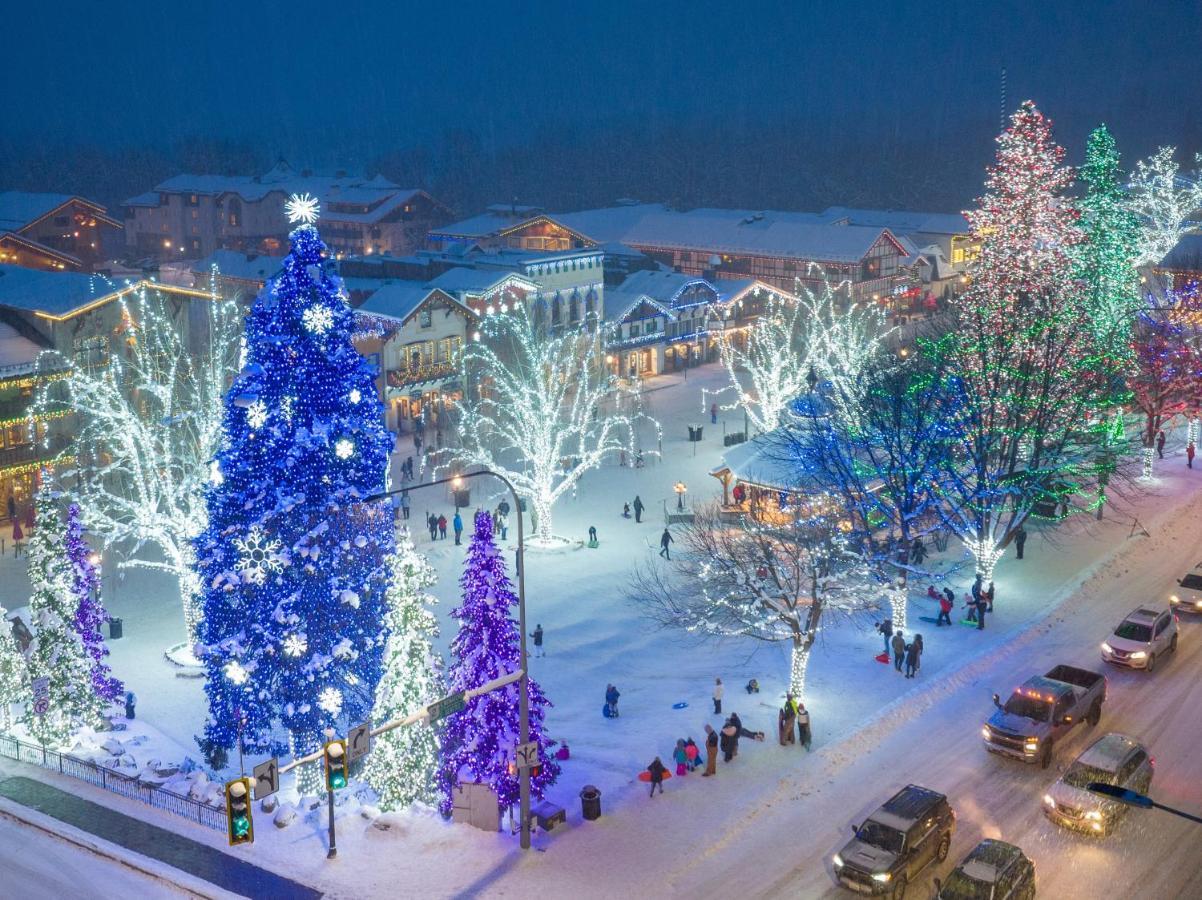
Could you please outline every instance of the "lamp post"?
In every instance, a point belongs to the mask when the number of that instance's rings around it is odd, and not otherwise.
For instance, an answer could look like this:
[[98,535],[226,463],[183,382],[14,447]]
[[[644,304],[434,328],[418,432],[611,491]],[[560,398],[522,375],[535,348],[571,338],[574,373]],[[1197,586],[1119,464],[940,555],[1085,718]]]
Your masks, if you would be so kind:
[[[519,743],[523,745],[529,741],[529,703],[525,589],[524,584],[524,530],[520,499],[513,484],[506,478],[495,471],[484,469],[476,472],[465,473],[402,488],[386,490],[366,497],[361,502],[366,503],[389,498],[404,491],[450,483],[454,487],[462,484],[464,480],[480,476],[491,475],[503,483],[513,498],[517,521],[517,546],[516,555],[518,579],[520,660],[521,664],[521,676],[519,682]],[[519,770],[520,847],[529,850],[531,843],[530,768],[524,767]]]
[[674,484],[673,488],[677,495],[678,499],[678,503],[677,507],[679,511],[683,511],[683,496],[687,491],[687,487],[683,481],[679,481]]

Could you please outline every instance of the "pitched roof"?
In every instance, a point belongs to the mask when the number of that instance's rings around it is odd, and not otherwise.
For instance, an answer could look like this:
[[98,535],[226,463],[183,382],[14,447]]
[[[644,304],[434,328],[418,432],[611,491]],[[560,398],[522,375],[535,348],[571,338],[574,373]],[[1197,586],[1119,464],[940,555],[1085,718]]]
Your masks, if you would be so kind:
[[1202,234],[1196,233],[1190,233],[1182,236],[1177,244],[1157,265],[1163,268],[1195,271],[1202,270]]
[[[194,174],[188,173],[178,174],[157,184],[153,190],[126,201],[129,206],[158,205],[158,193],[192,193],[208,195],[231,193],[251,202],[260,200],[272,192],[313,194],[324,202],[368,203],[406,190],[378,175],[370,179],[363,176],[337,175],[331,176],[296,173],[283,162],[261,176]],[[407,194],[412,195],[416,189],[409,189]],[[347,214],[335,214],[336,219]]]
[[248,254],[240,251],[221,249],[202,259],[191,264],[191,271],[199,275],[208,276],[213,266],[217,267],[218,275],[250,281],[265,282],[281,269],[284,257]]
[[111,295],[123,289],[124,285],[119,285],[101,276],[74,272],[50,272],[0,264],[0,304],[25,310],[46,312],[57,315],[64,314],[103,297]]
[[19,332],[13,326],[0,321],[0,379],[33,371],[40,355],[48,348],[37,343]]
[[451,294],[459,293],[482,294],[494,290],[507,280],[516,279],[524,282],[534,289],[535,285],[527,279],[511,271],[457,267],[446,271],[426,283],[432,287],[438,287]]
[[821,214],[833,220],[845,219],[850,225],[870,226],[887,228],[895,232],[910,232],[936,234],[966,234],[970,231],[967,220],[962,213],[934,213],[930,212],[882,210],[834,206],[828,208]]
[[358,307],[356,311],[388,316],[402,321],[415,310],[425,299],[440,290],[424,285],[418,281],[388,281],[374,292]]
[[18,231],[39,220],[72,201],[76,201],[92,208],[97,217],[114,225],[119,224],[106,215],[102,206],[75,195],[54,193],[14,191],[0,192],[0,231]]
[[551,218],[598,243],[625,242],[626,236],[635,225],[648,215],[669,213],[668,208],[662,204],[631,204],[573,212],[553,213]]

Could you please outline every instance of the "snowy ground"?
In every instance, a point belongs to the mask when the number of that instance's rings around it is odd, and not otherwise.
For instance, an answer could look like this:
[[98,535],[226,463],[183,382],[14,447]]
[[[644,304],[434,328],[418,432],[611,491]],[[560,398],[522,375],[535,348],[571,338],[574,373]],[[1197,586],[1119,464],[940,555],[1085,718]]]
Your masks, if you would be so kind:
[[[555,532],[583,541],[591,524],[598,528],[601,548],[527,554],[529,626],[544,625],[547,655],[530,666],[555,706],[547,718],[550,736],[569,744],[573,753],[549,798],[569,809],[569,829],[535,839],[541,852],[522,857],[509,836],[490,835],[421,815],[386,816],[386,831],[355,815],[349,802],[339,825],[340,861],[325,863],[323,813],[282,831],[258,824],[255,845],[238,852],[338,895],[402,884],[427,896],[516,892],[536,879],[586,897],[632,889],[636,895],[688,891],[709,896],[708,880],[730,867],[732,882],[756,876],[759,858],[747,858],[749,827],[779,836],[764,843],[763,862],[822,856],[855,803],[831,796],[792,819],[772,821],[772,808],[784,816],[788,798],[810,796],[921,709],[934,683],[960,684],[947,674],[1015,638],[1067,596],[1091,603],[1078,589],[1128,543],[1133,513],[1155,534],[1192,495],[1182,459],[1166,460],[1162,478],[1122,521],[1081,521],[1057,530],[1053,544],[1032,535],[1024,562],[1008,557],[998,566],[996,610],[985,631],[920,623],[926,647],[920,678],[912,682],[872,660],[882,641],[866,624],[827,629],[810,663],[806,701],[814,716],[815,754],[772,744],[744,744],[737,764],[704,781],[694,776],[669,782],[670,801],[651,806],[635,776],[656,754],[667,755],[678,737],[702,739],[704,723],[720,724],[708,700],[715,675],[727,683],[726,711],[737,710],[747,726],[772,733],[787,671],[787,651],[742,640],[703,646],[649,626],[623,597],[631,565],[655,558],[665,505],[676,503],[671,484],[684,480],[695,502],[719,497],[721,485],[707,474],[722,456],[722,427],[701,414],[701,389],[721,386],[722,370],[712,365],[689,375],[654,379],[647,396],[650,413],[664,424],[663,458],[640,470],[614,466],[586,475],[577,494],[555,507]],[[113,643],[113,668],[139,694],[137,732],[147,735],[135,762],[197,756],[193,739],[204,718],[202,683],[177,676],[160,654],[183,633],[172,581],[146,572],[116,576],[111,565],[104,581],[110,610],[125,620],[125,638]],[[419,526],[426,509],[451,514],[450,498],[436,488],[412,495],[417,542],[438,570],[444,647],[454,633],[448,613],[457,602],[456,585],[465,548],[447,540],[431,544]],[[0,566],[6,606],[20,606],[25,588],[22,566],[9,555]],[[595,823],[579,823],[578,791],[586,783],[602,788],[605,817]],[[599,714],[607,681],[622,691],[621,719],[607,721]],[[621,518],[621,507],[638,493],[648,508],[642,525]],[[685,425],[704,422],[706,439],[692,454]],[[935,614],[918,584],[909,617]],[[751,676],[760,680],[761,694],[749,698],[740,688]],[[959,595],[967,588],[967,573],[952,581]],[[473,489],[473,505],[496,497]],[[741,415],[727,428],[741,430]],[[643,447],[655,448],[649,430]]]

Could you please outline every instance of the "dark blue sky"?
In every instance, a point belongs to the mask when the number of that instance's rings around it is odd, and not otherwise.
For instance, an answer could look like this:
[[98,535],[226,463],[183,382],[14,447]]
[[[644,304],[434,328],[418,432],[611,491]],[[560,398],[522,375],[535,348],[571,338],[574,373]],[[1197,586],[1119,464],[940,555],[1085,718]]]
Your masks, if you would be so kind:
[[998,119],[1000,68],[1008,68],[1010,107],[1030,96],[1056,121],[1061,141],[1078,147],[1087,129],[1104,120],[1131,157],[1166,142],[1202,143],[1202,14],[1199,3],[1158,0],[998,2],[833,2],[806,0],[768,4],[737,0],[682,3],[458,2],[171,2],[61,0],[25,6],[5,22],[6,81],[0,128],[12,145],[80,139],[112,145],[163,144],[193,135],[244,139],[267,153],[318,164],[360,161],[389,148],[427,141],[449,127],[473,127],[487,146],[506,146],[551,126],[586,132],[598,123],[634,120],[653,127],[700,120],[740,141],[753,140],[760,123],[790,121],[812,131],[872,136],[909,135],[942,143],[957,143],[974,124]]

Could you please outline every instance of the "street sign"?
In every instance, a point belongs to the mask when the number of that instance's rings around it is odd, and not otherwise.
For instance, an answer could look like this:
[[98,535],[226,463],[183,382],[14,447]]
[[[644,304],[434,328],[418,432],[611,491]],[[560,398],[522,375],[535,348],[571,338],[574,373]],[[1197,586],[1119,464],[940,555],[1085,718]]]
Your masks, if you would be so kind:
[[457,692],[446,697],[427,707],[428,720],[432,723],[464,709],[466,705],[466,700],[464,692]]
[[540,764],[538,745],[536,741],[531,741],[524,744],[515,746],[514,757],[515,763],[519,771],[523,769],[535,767]]
[[371,728],[370,722],[364,722],[349,731],[347,741],[347,757],[349,763],[353,763],[365,756],[371,748],[371,738],[370,734]]
[[32,681],[32,690],[34,698],[34,711],[38,716],[43,716],[49,711],[49,689],[50,681],[49,677],[40,677]]
[[273,757],[267,761],[253,768],[254,784],[254,796],[255,800],[261,800],[278,792],[279,788],[279,772],[278,759]]

